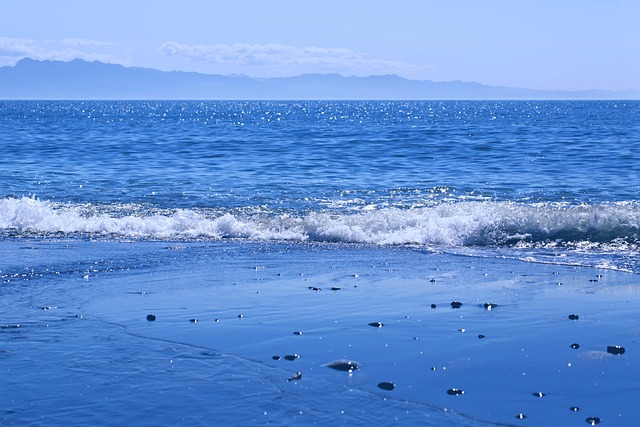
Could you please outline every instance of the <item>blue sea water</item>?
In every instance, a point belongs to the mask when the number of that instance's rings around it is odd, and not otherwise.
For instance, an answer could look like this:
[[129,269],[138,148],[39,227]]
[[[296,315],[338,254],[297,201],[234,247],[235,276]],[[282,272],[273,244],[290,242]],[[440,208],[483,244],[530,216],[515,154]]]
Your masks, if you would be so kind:
[[[609,426],[637,424],[638,308],[637,275],[640,271],[640,101],[311,102],[1,101],[0,106],[0,425],[393,425],[581,425],[596,416]],[[327,363],[343,358],[355,359],[363,368],[352,375],[327,369]],[[627,348],[623,356],[606,353],[610,344]],[[464,397],[446,394],[452,387],[466,390]],[[398,384],[393,391],[379,388],[381,382]],[[449,305],[454,299],[464,303],[458,310]],[[302,355],[289,362],[283,355]]]
[[313,102],[41,102],[0,102],[0,235],[6,239],[30,237],[211,241],[238,239],[242,241],[328,242],[344,244],[411,245],[436,250],[517,257],[533,261],[572,263],[640,272],[640,101]]

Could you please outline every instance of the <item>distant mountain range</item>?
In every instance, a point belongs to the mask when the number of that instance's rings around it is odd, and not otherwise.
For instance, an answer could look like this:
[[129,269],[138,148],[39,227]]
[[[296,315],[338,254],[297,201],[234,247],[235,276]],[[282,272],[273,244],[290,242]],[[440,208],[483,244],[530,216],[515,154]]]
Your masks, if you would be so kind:
[[171,100],[180,99],[199,100],[203,99],[222,100],[425,100],[527,99],[640,99],[640,91],[607,91],[599,90],[565,91],[535,90],[484,85],[470,82],[438,82],[422,80],[410,80],[394,75],[362,77],[346,77],[336,74],[308,74],[295,77],[267,78],[254,78],[243,76],[227,76],[175,71],[167,72],[151,69],[84,61],[79,59],[68,62],[22,59],[14,67],[0,67],[0,99],[69,99],[100,99],[109,100],[154,99]]

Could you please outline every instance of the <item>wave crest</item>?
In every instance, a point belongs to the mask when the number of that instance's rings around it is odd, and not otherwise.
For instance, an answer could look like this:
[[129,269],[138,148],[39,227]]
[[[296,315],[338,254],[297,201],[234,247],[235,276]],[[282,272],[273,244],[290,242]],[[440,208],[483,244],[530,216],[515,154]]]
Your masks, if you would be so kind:
[[442,203],[433,207],[410,208],[384,208],[358,213],[327,211],[305,213],[274,211],[267,209],[224,210],[220,209],[189,209],[159,210],[137,205],[115,204],[111,205],[65,204],[24,197],[0,199],[0,230],[4,235],[19,236],[84,235],[149,239],[183,240],[204,239],[210,240],[233,239],[361,243],[383,245],[397,245],[412,244],[456,247],[462,246],[560,245],[570,242],[585,242],[605,244],[620,242],[635,245],[640,242],[640,204],[632,202],[575,205],[555,203],[526,204],[510,202],[480,201],[462,201]]

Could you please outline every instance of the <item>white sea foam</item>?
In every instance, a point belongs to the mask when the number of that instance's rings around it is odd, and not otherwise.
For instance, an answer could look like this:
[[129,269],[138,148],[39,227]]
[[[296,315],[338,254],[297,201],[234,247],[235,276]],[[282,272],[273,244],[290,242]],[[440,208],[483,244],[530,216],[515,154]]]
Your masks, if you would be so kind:
[[271,211],[267,209],[233,211],[197,209],[151,210],[134,205],[82,205],[57,203],[24,197],[0,199],[0,231],[6,235],[62,235],[85,234],[95,237],[105,236],[150,239],[184,240],[201,239],[216,240],[228,238],[257,240],[310,241],[395,245],[412,244],[456,247],[465,246],[489,246],[516,245],[555,246],[569,243],[582,246],[610,244],[638,246],[640,227],[640,203],[630,202],[589,205],[549,204],[525,204],[489,201],[469,201],[447,202],[432,207],[412,208],[383,208],[355,213],[346,213],[340,210],[305,213]]

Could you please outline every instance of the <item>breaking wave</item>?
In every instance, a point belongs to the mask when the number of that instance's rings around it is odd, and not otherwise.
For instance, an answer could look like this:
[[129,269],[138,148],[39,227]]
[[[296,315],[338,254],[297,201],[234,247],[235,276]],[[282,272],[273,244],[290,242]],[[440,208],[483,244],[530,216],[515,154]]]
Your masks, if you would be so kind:
[[263,207],[254,207],[242,209],[182,209],[162,210],[141,205],[121,204],[100,205],[59,203],[25,197],[0,199],[0,233],[5,236],[19,237],[36,236],[49,237],[86,235],[94,238],[109,237],[157,240],[210,240],[233,239],[282,241],[358,243],[378,245],[426,245],[450,247],[487,246],[542,246],[591,245],[640,246],[640,203],[626,202],[591,204],[538,203],[534,204],[488,201],[459,201],[442,203],[431,207],[409,208],[383,208],[362,212],[319,211],[305,212],[279,211]]

